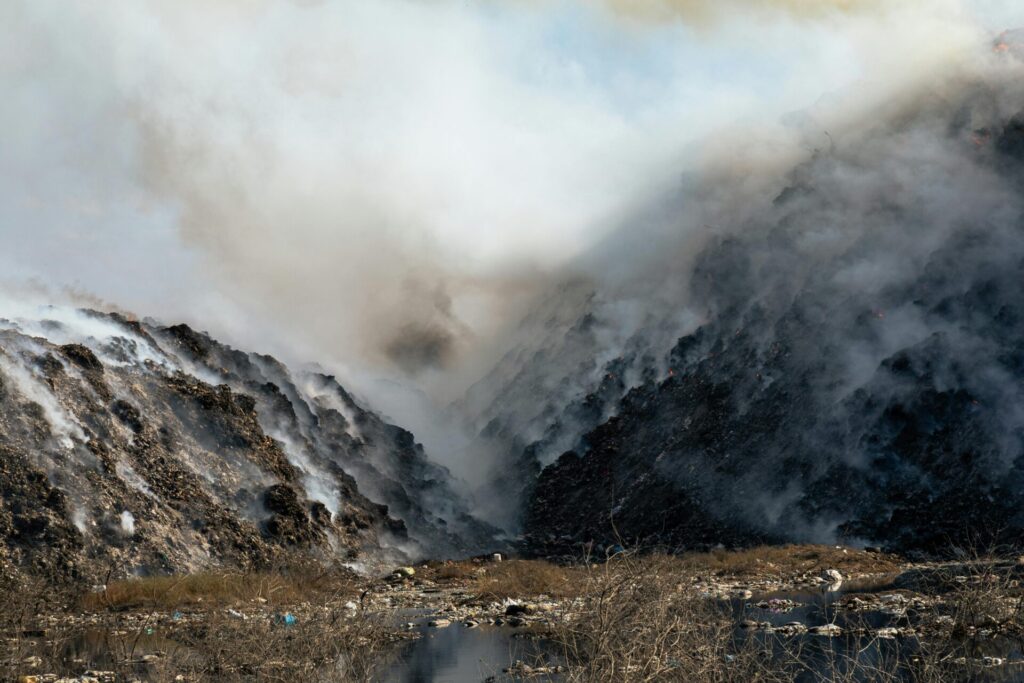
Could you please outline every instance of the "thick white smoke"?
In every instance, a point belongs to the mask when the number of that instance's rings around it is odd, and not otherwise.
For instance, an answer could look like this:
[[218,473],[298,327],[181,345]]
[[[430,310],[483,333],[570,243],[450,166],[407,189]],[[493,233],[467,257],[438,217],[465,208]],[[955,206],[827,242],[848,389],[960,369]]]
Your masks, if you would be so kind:
[[[737,188],[753,193],[806,152],[779,117],[814,105],[827,110],[831,96],[856,85],[859,101],[829,114],[836,125],[939,73],[971,63],[992,31],[1014,22],[1017,11],[1009,2],[678,2],[482,2],[392,0],[323,2],[131,1],[70,5],[52,0],[16,0],[0,6],[0,80],[6,96],[0,115],[0,221],[5,279],[85,292],[142,314],[190,321],[244,347],[343,367],[443,458],[454,442],[422,406],[448,403],[510,344],[506,332],[544,289],[573,271],[626,288],[639,263],[657,264],[663,236],[704,235],[709,220],[740,223],[746,203],[716,195],[681,222],[674,217],[691,206],[661,205],[683,174],[722,174]],[[624,224],[635,238],[612,240],[614,258],[579,259]],[[639,324],[625,297],[611,304],[627,327]],[[382,375],[397,377],[414,392],[365,379]],[[609,335],[611,348],[625,342],[622,332]]]

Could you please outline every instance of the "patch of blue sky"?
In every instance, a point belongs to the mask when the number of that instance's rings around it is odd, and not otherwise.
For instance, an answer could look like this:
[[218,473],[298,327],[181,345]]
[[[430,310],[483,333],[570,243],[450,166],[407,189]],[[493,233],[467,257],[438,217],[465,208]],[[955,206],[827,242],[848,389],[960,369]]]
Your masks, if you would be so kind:
[[654,112],[699,106],[713,95],[733,95],[750,99],[769,99],[778,94],[779,88],[808,75],[810,57],[823,49],[840,55],[844,47],[822,32],[804,26],[796,42],[793,27],[782,24],[766,26],[740,22],[727,28],[692,28],[679,22],[648,23],[624,20],[593,3],[565,0],[551,3],[481,3],[476,6],[492,44],[498,46],[500,66],[526,86],[572,93],[576,96],[600,102],[601,106],[623,119],[641,119]]

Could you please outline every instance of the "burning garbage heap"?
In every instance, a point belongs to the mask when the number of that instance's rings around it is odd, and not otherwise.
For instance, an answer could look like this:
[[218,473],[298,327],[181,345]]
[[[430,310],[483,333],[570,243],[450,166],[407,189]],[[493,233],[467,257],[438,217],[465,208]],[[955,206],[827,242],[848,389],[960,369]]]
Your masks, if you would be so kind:
[[6,318],[0,326],[0,533],[0,566],[6,574],[22,572],[59,579],[95,580],[108,574],[191,571],[211,566],[267,567],[304,557],[326,561],[355,561],[417,554],[425,548],[455,552],[486,547],[491,530],[470,517],[450,490],[448,472],[430,462],[410,433],[384,421],[353,398],[334,378],[315,371],[292,370],[270,356],[237,351],[183,325],[165,327],[92,311],[50,307],[38,318]]
[[[586,544],[659,544],[672,548],[796,540],[839,541],[948,552],[953,545],[1024,541],[1024,412],[1024,305],[1018,292],[1024,269],[1024,97],[1013,67],[989,77],[941,84],[844,131],[831,131],[831,149],[820,149],[789,172],[777,193],[746,220],[709,238],[695,260],[686,305],[707,313],[703,324],[676,342],[666,362],[672,371],[630,386],[607,417],[540,474],[526,513],[526,537],[537,553],[569,552]],[[1010,32],[996,42],[1000,52],[1019,50],[1021,32]]]

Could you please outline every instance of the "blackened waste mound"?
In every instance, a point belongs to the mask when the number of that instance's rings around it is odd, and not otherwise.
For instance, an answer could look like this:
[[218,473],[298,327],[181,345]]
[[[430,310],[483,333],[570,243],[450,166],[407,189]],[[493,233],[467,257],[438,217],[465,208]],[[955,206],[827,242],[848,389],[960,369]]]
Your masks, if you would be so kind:
[[190,571],[215,566],[264,567],[306,560],[361,562],[423,553],[461,554],[478,550],[491,543],[490,529],[469,516],[452,493],[449,472],[430,462],[409,432],[388,423],[359,403],[331,376],[312,370],[291,370],[270,356],[235,350],[183,325],[168,327],[85,310],[44,309],[40,320],[0,320],[0,551],[0,567],[7,573],[25,572],[60,579],[94,579],[108,574]]
[[[699,320],[652,363],[655,332],[647,321],[605,361],[595,329],[612,324],[598,287],[570,323],[553,314],[543,320],[560,331],[563,347],[555,353],[572,360],[555,373],[551,360],[515,350],[505,359],[504,391],[514,408],[501,413],[502,391],[490,390],[495,402],[479,416],[489,439],[527,422],[539,437],[523,449],[510,445],[518,471],[544,470],[525,492],[525,540],[538,553],[578,552],[582,545],[638,544],[685,548],[797,540],[840,541],[944,552],[956,545],[1024,541],[1024,125],[1018,81],[972,82],[914,95],[913,103],[892,106],[869,123],[841,132],[793,170],[737,226],[718,226],[701,237],[695,260],[679,258],[686,285],[677,290],[679,304]],[[514,398],[531,386],[576,394],[570,401],[543,402],[527,416]],[[653,288],[671,279],[663,270]]]

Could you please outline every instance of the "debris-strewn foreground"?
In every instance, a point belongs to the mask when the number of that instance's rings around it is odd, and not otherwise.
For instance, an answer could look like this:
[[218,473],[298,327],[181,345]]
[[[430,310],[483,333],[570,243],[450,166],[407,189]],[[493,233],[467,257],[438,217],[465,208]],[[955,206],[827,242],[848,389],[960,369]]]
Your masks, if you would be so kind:
[[25,681],[217,681],[272,680],[360,681],[389,680],[418,645],[443,629],[490,630],[510,639],[535,640],[537,656],[528,660],[491,662],[496,678],[577,681],[936,681],[1019,680],[1024,671],[1017,640],[1024,635],[1024,595],[1018,582],[1024,571],[1015,559],[979,558],[957,562],[914,564],[895,556],[840,547],[790,546],[681,556],[619,554],[609,558],[586,558],[564,565],[492,556],[403,567],[371,580],[340,569],[328,571],[311,565],[264,573],[211,573],[116,582],[89,592],[61,594],[27,583],[5,590],[3,678]]

